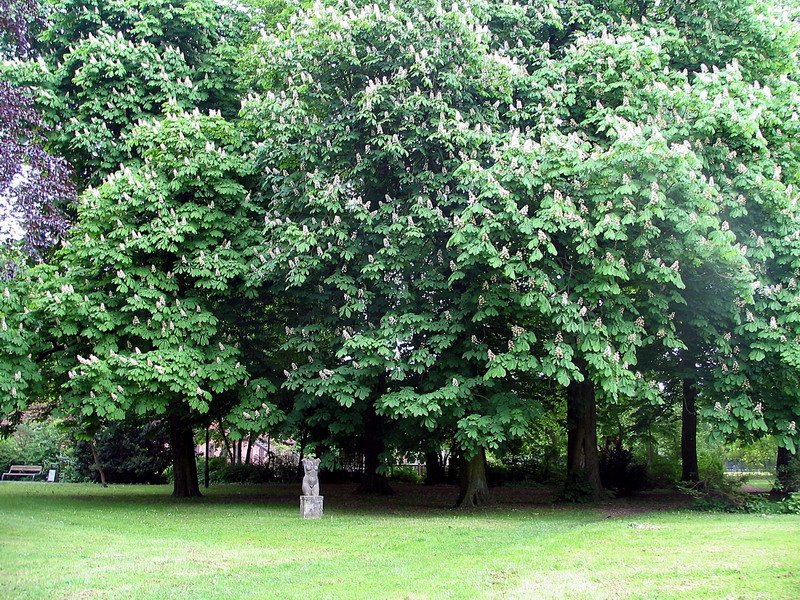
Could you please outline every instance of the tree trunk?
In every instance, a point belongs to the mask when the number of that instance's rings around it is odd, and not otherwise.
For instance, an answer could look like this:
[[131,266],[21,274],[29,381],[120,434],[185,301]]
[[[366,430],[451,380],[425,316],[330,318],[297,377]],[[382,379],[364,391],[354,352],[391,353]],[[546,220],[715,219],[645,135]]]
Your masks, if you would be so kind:
[[681,445],[682,471],[681,481],[688,482],[699,482],[699,475],[697,449],[697,418],[696,407],[697,389],[695,380],[686,378],[682,382],[683,393],[682,414]]
[[251,464],[252,450],[253,445],[255,440],[255,433],[251,432],[248,439],[248,445],[246,453],[245,462],[247,465]]
[[355,493],[366,494],[382,494],[387,495],[395,493],[388,481],[386,475],[377,472],[380,465],[380,455],[385,451],[385,445],[383,437],[383,420],[376,412],[374,400],[368,406],[364,416],[363,446],[364,460],[364,467],[361,482]]
[[231,445],[225,432],[225,431],[222,419],[220,418],[218,421],[219,430],[226,450],[231,463],[235,462],[234,456],[231,447]]
[[176,410],[172,410],[169,415],[169,426],[170,446],[172,457],[174,484],[173,491],[173,497],[202,497],[199,487],[193,432],[190,424],[178,414]]
[[425,453],[426,465],[425,485],[435,485],[445,483],[446,478],[444,467],[442,463],[440,451],[430,451]]
[[584,382],[571,382],[567,389],[567,429],[568,437],[567,460],[567,470],[568,482],[575,482],[586,483],[591,489],[592,499],[597,499],[601,496],[603,491],[600,478],[596,423],[596,400],[594,386],[586,373],[584,373]]
[[456,504],[456,508],[474,508],[487,505],[490,501],[486,473],[486,460],[485,451],[482,447],[470,460],[462,459],[459,497]]
[[306,436],[305,432],[301,432],[300,446],[299,453],[299,460],[296,472],[297,481],[302,481],[304,474],[304,468],[303,464],[305,445],[305,440]]
[[447,474],[447,481],[450,483],[456,483],[460,481],[460,468],[463,463],[461,456],[461,451],[454,440],[449,451]]
[[210,440],[209,427],[207,426],[205,430],[205,440],[204,473],[204,486],[207,490],[209,488],[210,480],[209,457],[210,444]]
[[99,458],[94,441],[93,439],[90,443],[90,447],[93,457],[95,465],[95,468],[98,472],[100,478],[101,484],[105,487],[107,487],[107,481],[105,472]]
[[777,451],[776,464],[776,486],[773,491],[778,494],[783,495],[798,491],[791,480],[790,464],[795,457],[787,448],[779,447]]

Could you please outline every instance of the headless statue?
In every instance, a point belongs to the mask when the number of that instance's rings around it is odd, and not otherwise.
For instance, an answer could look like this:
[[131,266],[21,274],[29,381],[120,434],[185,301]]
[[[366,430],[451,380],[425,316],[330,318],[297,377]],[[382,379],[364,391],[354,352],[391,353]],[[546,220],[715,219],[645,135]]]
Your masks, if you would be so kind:
[[319,491],[318,470],[320,462],[320,458],[304,458],[302,462],[305,472],[302,483],[302,494],[305,496],[319,496]]

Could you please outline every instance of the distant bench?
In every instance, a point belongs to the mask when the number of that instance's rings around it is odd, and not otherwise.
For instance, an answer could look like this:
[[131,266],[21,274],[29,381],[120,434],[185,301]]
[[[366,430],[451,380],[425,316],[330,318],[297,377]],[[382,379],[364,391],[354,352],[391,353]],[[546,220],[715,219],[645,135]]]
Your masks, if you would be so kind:
[[6,480],[7,478],[18,477],[30,477],[33,482],[36,476],[41,474],[42,470],[42,466],[22,465],[11,465],[9,471],[3,474],[0,480]]

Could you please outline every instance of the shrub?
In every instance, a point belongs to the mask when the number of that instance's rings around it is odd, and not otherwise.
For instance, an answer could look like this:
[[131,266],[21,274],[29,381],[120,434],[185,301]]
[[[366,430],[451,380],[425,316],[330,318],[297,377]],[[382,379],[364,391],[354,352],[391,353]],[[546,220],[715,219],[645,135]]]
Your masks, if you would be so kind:
[[764,495],[742,495],[740,503],[732,503],[729,498],[705,496],[698,498],[693,504],[691,508],[696,511],[709,512],[772,514],[800,514],[800,493],[795,493],[782,500],[775,501]]
[[209,462],[210,479],[211,483],[248,483],[252,484],[261,483],[265,483],[274,480],[275,476],[274,471],[266,465],[256,464],[234,463],[229,463],[223,458],[212,458]]
[[742,511],[742,507],[731,502],[727,499],[707,496],[708,495],[701,495],[696,497],[690,508],[693,510],[701,512],[715,512],[732,513]]
[[487,477],[489,486],[496,486],[512,484],[524,484],[529,485],[533,483],[550,484],[562,484],[564,480],[564,475],[566,468],[564,457],[556,456],[546,460],[537,456],[527,455],[529,456],[512,456],[501,459],[490,458],[487,462]]
[[614,491],[619,495],[627,495],[645,488],[648,482],[646,467],[635,462],[632,453],[622,446],[620,442],[609,443],[599,451],[599,464],[601,481],[604,487]]
[[495,486],[526,482],[529,478],[530,474],[528,461],[522,460],[518,460],[513,462],[503,462],[491,461],[487,462],[487,473],[486,471],[488,485]]
[[417,484],[422,483],[424,479],[420,476],[415,468],[407,466],[396,466],[391,468],[389,479],[392,481],[402,483],[412,483]]
[[698,473],[701,486],[708,490],[715,491],[729,491],[733,484],[737,483],[739,484],[734,486],[738,489],[741,484],[741,478],[726,476],[724,466],[724,459],[721,453],[711,450],[705,450],[698,453]]
[[647,481],[649,487],[658,488],[669,488],[673,487],[680,481],[681,473],[681,466],[679,460],[673,457],[656,455],[651,458],[650,463],[647,469]]
[[[0,439],[0,469],[5,473],[12,464],[41,465],[46,471],[51,465],[64,463],[72,460],[70,436],[60,425],[57,421],[50,420],[41,422],[27,421],[18,425],[8,438]],[[63,471],[59,476],[64,480]]]
[[[361,481],[362,473],[357,471],[351,471],[341,468],[332,468],[320,471],[319,476],[320,482],[323,484],[335,484],[356,483]],[[294,478],[283,480],[284,481],[298,481],[302,478],[297,475],[297,468],[295,465],[294,470]]]
[[785,465],[779,466],[776,475],[776,479],[774,483],[774,489],[780,492],[791,492],[800,490],[800,459],[796,455]]
[[692,508],[696,510],[714,512],[766,512],[767,508],[761,509],[763,498],[742,491],[742,487],[748,477],[744,475],[729,475],[725,473],[722,447],[711,447],[698,452],[698,460],[699,482],[678,484],[680,489],[695,498]]
[[[272,464],[274,468],[274,475],[276,480],[285,483],[299,481],[302,477],[301,473],[302,469],[299,464],[299,456],[291,454],[276,454],[272,460]],[[320,477],[329,471],[320,472]]]
[[594,490],[583,472],[579,474],[573,473],[568,476],[565,482],[564,487],[558,499],[560,502],[575,503],[580,503],[591,502],[594,497]]
[[794,493],[790,494],[788,498],[784,499],[779,502],[783,507],[785,514],[800,514],[800,493]]
[[[114,423],[102,429],[96,436],[94,442],[98,457],[109,483],[141,483],[156,484],[166,482],[164,472],[171,460],[168,448],[168,434],[165,423],[158,421],[133,423]],[[75,469],[85,480],[100,481],[89,441],[78,441],[75,446],[76,463]]]

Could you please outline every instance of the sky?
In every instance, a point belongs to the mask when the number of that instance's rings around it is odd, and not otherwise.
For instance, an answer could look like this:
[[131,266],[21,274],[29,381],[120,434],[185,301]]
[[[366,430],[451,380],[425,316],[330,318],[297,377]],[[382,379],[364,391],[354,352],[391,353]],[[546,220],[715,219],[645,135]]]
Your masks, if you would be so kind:
[[23,171],[18,174],[13,178],[8,186],[0,189],[0,243],[5,243],[18,240],[22,238],[24,234],[24,230],[22,223],[21,215],[16,202],[16,197],[14,190],[25,181],[27,175],[26,172],[27,167],[23,167]]

